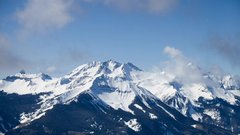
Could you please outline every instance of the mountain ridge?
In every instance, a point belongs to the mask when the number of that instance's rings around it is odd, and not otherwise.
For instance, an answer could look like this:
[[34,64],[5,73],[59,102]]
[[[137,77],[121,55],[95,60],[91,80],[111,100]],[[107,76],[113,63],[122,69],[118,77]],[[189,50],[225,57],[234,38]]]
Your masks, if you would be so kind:
[[[165,79],[166,73],[160,72],[160,80],[150,73],[146,76],[144,71],[130,63],[122,64],[113,60],[109,60],[105,62],[98,62],[94,61],[87,64],[81,65],[65,76],[58,78],[53,78],[45,74],[23,74],[19,73],[8,77],[0,81],[0,89],[9,94],[16,93],[19,95],[33,94],[34,95],[42,95],[38,98],[40,107],[29,113],[22,112],[20,115],[20,121],[21,125],[31,125],[34,121],[38,121],[45,117],[48,113],[50,111],[60,104],[65,105],[70,105],[74,102],[81,102],[79,96],[84,93],[90,96],[93,101],[101,104],[100,111],[104,108],[111,108],[118,111],[120,110],[135,116],[136,109],[145,112],[148,110],[152,110],[152,106],[161,112],[161,114],[165,114],[167,119],[172,119],[175,121],[179,121],[174,117],[179,117],[178,111],[184,116],[180,117],[195,119],[193,120],[206,124],[211,124],[230,131],[231,132],[236,133],[240,132],[239,127],[232,127],[240,122],[240,117],[236,114],[239,106],[238,92],[238,81],[230,77],[226,77],[222,83],[222,87],[214,86],[220,82],[213,82],[212,89],[206,85],[196,84],[192,85],[195,87],[186,87],[181,81]],[[220,122],[224,117],[221,112],[226,110],[221,109],[217,110],[216,107],[207,108],[207,103],[212,101],[217,99],[216,103],[224,106],[226,103],[232,116],[223,122]],[[139,132],[142,126],[133,127],[129,126],[129,123],[138,123],[137,119],[131,119],[131,121],[125,121],[125,125],[137,132]],[[149,112],[149,117],[159,119],[156,113]],[[137,97],[142,105],[134,104]],[[232,122],[230,119],[237,117],[238,122]],[[172,132],[179,133],[178,131],[171,127]],[[23,126],[16,126],[15,129],[21,129]],[[234,88],[234,92],[233,94],[229,88]],[[177,110],[169,111],[169,107]],[[197,95],[189,95],[189,93],[194,94],[195,90]],[[205,132],[196,128],[196,132],[199,130],[204,133]],[[130,107],[134,105],[134,110]],[[213,80],[205,79],[210,82]]]

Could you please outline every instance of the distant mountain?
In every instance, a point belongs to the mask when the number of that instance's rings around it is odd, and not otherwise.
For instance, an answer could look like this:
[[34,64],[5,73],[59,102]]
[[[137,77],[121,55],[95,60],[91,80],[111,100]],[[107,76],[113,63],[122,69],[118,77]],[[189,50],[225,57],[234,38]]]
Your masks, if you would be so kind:
[[[49,134],[77,135],[84,134],[154,134],[235,134],[240,133],[240,85],[239,80],[231,76],[217,77],[210,73],[206,73],[202,72],[203,79],[198,83],[186,83],[173,76],[169,79],[167,71],[156,74],[145,72],[130,63],[123,64],[112,60],[104,62],[93,62],[79,66],[67,75],[59,78],[53,78],[45,74],[27,74],[24,72],[9,76],[4,79],[0,80],[0,120],[0,132],[7,135],[18,134],[22,135]],[[191,75],[190,73],[186,78]]]

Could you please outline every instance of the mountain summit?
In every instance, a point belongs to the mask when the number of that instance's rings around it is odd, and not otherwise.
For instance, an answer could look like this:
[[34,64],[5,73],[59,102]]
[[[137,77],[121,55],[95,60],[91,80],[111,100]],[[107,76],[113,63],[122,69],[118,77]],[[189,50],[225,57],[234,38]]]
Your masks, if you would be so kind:
[[203,81],[196,83],[187,84],[173,77],[169,80],[167,71],[156,74],[145,72],[134,65],[130,63],[123,64],[112,60],[104,62],[91,62],[78,67],[63,77],[53,78],[48,75],[42,73],[38,74],[23,74],[19,73],[15,75],[9,76],[4,79],[0,80],[0,109],[0,132],[7,134],[92,134],[206,134],[210,133],[215,134],[233,134],[240,133],[239,101],[240,97],[239,86],[239,80],[227,76],[219,80],[211,74],[202,73]]

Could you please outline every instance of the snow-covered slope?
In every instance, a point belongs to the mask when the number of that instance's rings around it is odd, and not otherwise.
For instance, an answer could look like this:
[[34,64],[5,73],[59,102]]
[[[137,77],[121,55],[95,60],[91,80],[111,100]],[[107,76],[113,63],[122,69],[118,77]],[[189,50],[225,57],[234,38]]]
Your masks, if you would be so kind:
[[[87,102],[88,106],[93,102],[94,105],[100,112],[105,113],[111,111],[111,108],[121,114],[111,114],[115,117],[121,115],[126,117],[122,123],[127,127],[136,132],[141,132],[142,128],[146,127],[143,123],[138,123],[139,119],[139,108],[141,108],[144,113],[140,115],[146,115],[144,119],[153,120],[157,119],[162,122],[157,125],[164,127],[167,132],[179,132],[180,124],[184,127],[180,130],[189,130],[187,125],[176,121],[184,116],[179,116],[175,117],[175,114],[179,115],[177,111],[171,109],[163,103],[145,88],[139,86],[133,79],[132,73],[142,71],[131,63],[123,64],[111,60],[104,62],[93,62],[79,66],[71,72],[63,77],[58,78],[44,77],[48,75],[40,74],[25,74],[19,73],[13,76],[8,77],[5,79],[1,80],[1,84],[0,89],[9,94],[16,93],[19,95],[31,94],[40,96],[38,100],[38,107],[33,111],[28,111],[20,113],[20,123],[22,123],[13,129],[18,130],[37,121],[46,115],[48,116],[48,112],[54,109],[56,105],[67,105],[72,106],[73,102],[77,103],[81,103],[83,99],[91,100]],[[169,121],[164,122],[166,118]],[[188,121],[192,123],[194,121],[188,120]],[[165,127],[171,127],[171,130]],[[55,112],[59,115],[62,113]],[[195,132],[199,132],[197,128]],[[79,96],[83,96],[80,99]]]
[[0,88],[8,93],[16,93],[21,95],[23,94],[27,94],[31,93],[32,94],[36,94],[42,92],[46,92],[51,91],[47,89],[47,85],[53,82],[54,82],[55,79],[53,79],[49,76],[45,74],[42,73],[38,74],[34,74],[16,73],[18,74],[9,76],[2,80],[0,80]]
[[[195,72],[197,72],[199,76],[189,80],[188,77],[191,78],[191,72],[183,78],[179,78],[170,72],[165,71],[157,72],[140,72],[134,74],[134,79],[136,83],[140,86],[148,90],[157,97],[166,103],[170,106],[175,108],[184,115],[192,118],[198,121],[209,121],[209,118],[205,117],[210,117],[213,122],[210,122],[222,127],[226,127],[222,125],[225,118],[223,110],[219,111],[219,107],[205,108],[207,103],[210,102],[218,103],[218,105],[224,106],[227,108],[226,104],[230,104],[227,106],[239,106],[239,99],[240,93],[239,84],[240,84],[238,79],[233,77],[229,75],[223,76],[219,78],[210,73],[206,73],[199,68],[195,68],[196,66],[190,64],[186,66],[192,66],[193,66]],[[214,117],[212,111],[210,114],[208,109],[214,110]],[[229,114],[233,115],[237,115],[236,113],[232,114],[229,111]],[[224,101],[222,102],[218,101],[219,99]],[[191,69],[192,67],[186,67]],[[229,117],[229,120],[233,119]]]
[[41,104],[40,108],[34,112],[28,113],[22,113],[20,122],[25,123],[30,122],[43,116],[47,110],[52,109],[55,104],[61,103],[66,104],[72,101],[77,99],[79,94],[83,92],[89,92],[94,96],[102,100],[105,104],[110,106],[115,109],[121,109],[125,111],[133,113],[133,111],[129,109],[129,106],[137,96],[142,98],[142,101],[148,106],[144,98],[154,98],[152,94],[146,90],[142,88],[137,86],[132,80],[131,72],[135,71],[142,71],[130,63],[122,64],[111,60],[104,62],[93,62],[79,66],[71,72],[63,77],[59,78],[53,78],[49,77],[46,79],[44,78],[44,74],[23,74],[19,73],[13,76],[8,77],[2,80],[1,81],[0,89],[8,93],[27,94],[35,94],[46,93],[41,96],[39,104]]
[[[164,71],[151,73],[142,71],[131,63],[122,64],[112,60],[104,62],[93,62],[79,66],[67,75],[57,78],[53,78],[45,74],[31,74],[19,73],[8,77],[0,81],[0,89],[9,94],[15,93],[19,95],[31,94],[34,95],[40,95],[38,103],[39,107],[31,112],[22,112],[20,115],[20,123],[27,124],[44,116],[48,110],[52,110],[56,104],[69,104],[73,101],[78,101],[81,94],[86,93],[93,98],[103,106],[112,108],[116,110],[121,110],[135,115],[135,112],[131,106],[139,110],[144,113],[153,120],[158,119],[158,115],[146,110],[151,109],[153,104],[157,104],[158,108],[169,117],[176,120],[175,115],[162,105],[157,103],[159,99],[180,112],[184,115],[192,118],[197,121],[204,122],[211,120],[211,124],[220,125],[222,128],[224,124],[219,122],[226,116],[222,116],[221,109],[212,107],[213,108],[204,108],[210,101],[217,105],[217,104],[222,105],[229,104],[231,115],[235,116],[234,106],[239,106],[240,86],[239,80],[231,76],[225,76],[221,78],[217,77],[210,73],[206,73],[196,66],[191,64],[187,65],[199,71],[198,72],[202,76],[197,78],[197,81],[187,81],[180,78],[171,73]],[[131,129],[138,131],[131,124],[137,125],[135,120],[130,120],[125,122]],[[141,100],[142,106],[135,103],[136,99]],[[192,75],[186,75],[186,78],[189,77]],[[227,102],[223,104],[222,101]]]

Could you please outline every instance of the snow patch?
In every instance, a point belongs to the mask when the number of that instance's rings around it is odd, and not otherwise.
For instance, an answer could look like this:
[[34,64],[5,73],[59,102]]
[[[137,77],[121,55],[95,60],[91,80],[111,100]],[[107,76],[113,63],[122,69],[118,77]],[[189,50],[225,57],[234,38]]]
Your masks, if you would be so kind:
[[141,126],[137,121],[137,119],[130,119],[130,120],[126,122],[124,120],[125,125],[126,125],[133,130],[137,132],[139,132],[141,130]]
[[199,97],[204,97],[204,99],[212,100],[214,97],[212,93],[205,87],[204,86],[203,84],[197,83],[193,83],[195,84],[188,85],[183,88],[183,91],[184,95],[187,95],[185,96],[189,98],[193,101],[198,101]]
[[135,107],[139,109],[145,113],[147,111],[143,110],[143,109],[140,105],[136,104],[134,104]]
[[195,114],[191,114],[191,117],[196,121],[202,120],[202,118],[201,114],[197,113],[193,113]]
[[158,118],[155,114],[151,113],[149,113],[150,120],[151,119],[157,119]]
[[105,92],[101,94],[98,94],[98,97],[103,100],[106,104],[110,105],[112,108],[117,109],[115,110],[121,109],[123,110],[131,113],[134,114],[134,112],[133,111],[129,109],[129,106],[133,101],[135,97],[135,94],[131,91],[130,91],[127,93],[122,93],[117,91],[113,91],[111,92]]
[[197,126],[198,125],[195,124],[191,125],[193,128],[196,128]]
[[206,109],[206,111],[205,109],[203,113],[209,116],[214,120],[220,121],[221,119],[220,114],[217,110],[211,109]]

